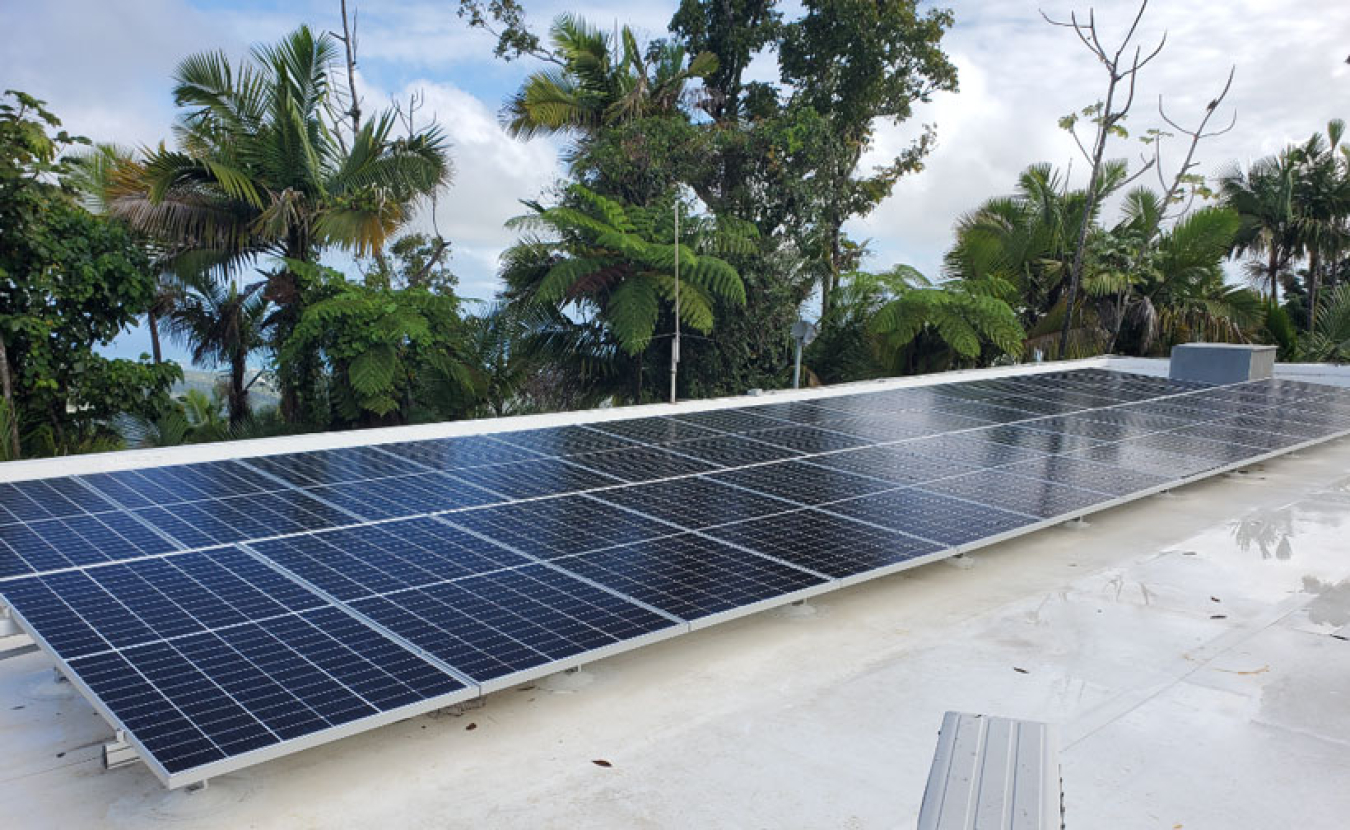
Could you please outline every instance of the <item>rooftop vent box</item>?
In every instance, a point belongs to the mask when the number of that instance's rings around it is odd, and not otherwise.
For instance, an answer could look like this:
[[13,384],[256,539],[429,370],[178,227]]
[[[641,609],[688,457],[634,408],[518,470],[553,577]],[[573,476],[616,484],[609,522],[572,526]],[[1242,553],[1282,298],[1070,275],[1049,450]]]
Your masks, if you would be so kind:
[[1174,346],[1170,358],[1170,378],[1175,380],[1199,382],[1213,384],[1230,384],[1272,378],[1276,355],[1276,347],[1271,345],[1191,343]]

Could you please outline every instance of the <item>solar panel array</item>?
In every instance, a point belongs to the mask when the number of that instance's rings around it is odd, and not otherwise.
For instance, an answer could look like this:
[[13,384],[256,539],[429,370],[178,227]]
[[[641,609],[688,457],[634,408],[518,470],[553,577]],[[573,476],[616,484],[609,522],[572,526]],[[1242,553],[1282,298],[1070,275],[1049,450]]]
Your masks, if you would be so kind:
[[169,787],[185,784],[356,731],[463,700],[546,672],[964,550],[1350,431],[1350,392],[1286,380],[1213,387],[1091,369],[912,387],[561,427],[268,456],[0,484],[0,597]]

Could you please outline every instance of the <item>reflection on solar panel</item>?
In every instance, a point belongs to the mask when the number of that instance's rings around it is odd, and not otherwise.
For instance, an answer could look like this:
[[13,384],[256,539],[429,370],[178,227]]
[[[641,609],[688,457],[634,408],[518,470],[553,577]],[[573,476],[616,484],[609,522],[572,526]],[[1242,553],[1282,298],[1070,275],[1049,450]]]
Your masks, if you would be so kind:
[[168,786],[178,786],[709,624],[932,560],[1350,431],[1350,392],[1284,380],[1211,387],[1088,369],[888,389],[643,418],[598,420],[590,424],[283,454],[0,484],[0,594],[17,618]]

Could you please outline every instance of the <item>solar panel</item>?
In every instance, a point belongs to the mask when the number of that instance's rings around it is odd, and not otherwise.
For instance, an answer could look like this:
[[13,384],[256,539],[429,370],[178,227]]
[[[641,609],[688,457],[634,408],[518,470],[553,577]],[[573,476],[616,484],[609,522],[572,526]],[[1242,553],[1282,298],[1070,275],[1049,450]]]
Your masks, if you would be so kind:
[[1215,387],[1087,369],[888,389],[658,416],[601,420],[594,423],[0,483],[0,596],[108,719],[123,730],[166,785],[177,786],[695,628],[950,554],[1350,431],[1350,392],[1305,383],[1274,381]]

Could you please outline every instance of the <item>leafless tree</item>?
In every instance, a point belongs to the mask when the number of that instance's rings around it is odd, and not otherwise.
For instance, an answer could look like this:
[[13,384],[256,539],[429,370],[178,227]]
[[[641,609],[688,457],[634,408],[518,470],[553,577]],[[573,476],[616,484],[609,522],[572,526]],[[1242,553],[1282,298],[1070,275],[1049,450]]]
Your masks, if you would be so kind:
[[[1096,116],[1096,132],[1090,152],[1079,142],[1090,165],[1089,183],[1074,258],[1071,266],[1058,354],[1060,360],[1067,356],[1072,320],[1080,284],[1087,238],[1097,201],[1101,172],[1108,140],[1128,113],[1133,103],[1138,72],[1160,54],[1166,42],[1166,33],[1152,51],[1146,54],[1136,45],[1131,56],[1127,53],[1148,4],[1143,1],[1119,46],[1113,51],[1102,44],[1096,24],[1094,11],[1089,9],[1087,22],[1080,21],[1076,13],[1071,13],[1068,21],[1052,19],[1042,11],[1042,17],[1051,25],[1071,29],[1102,65],[1107,74],[1107,87],[1104,102]],[[1118,100],[1121,85],[1125,86],[1123,103]]]

